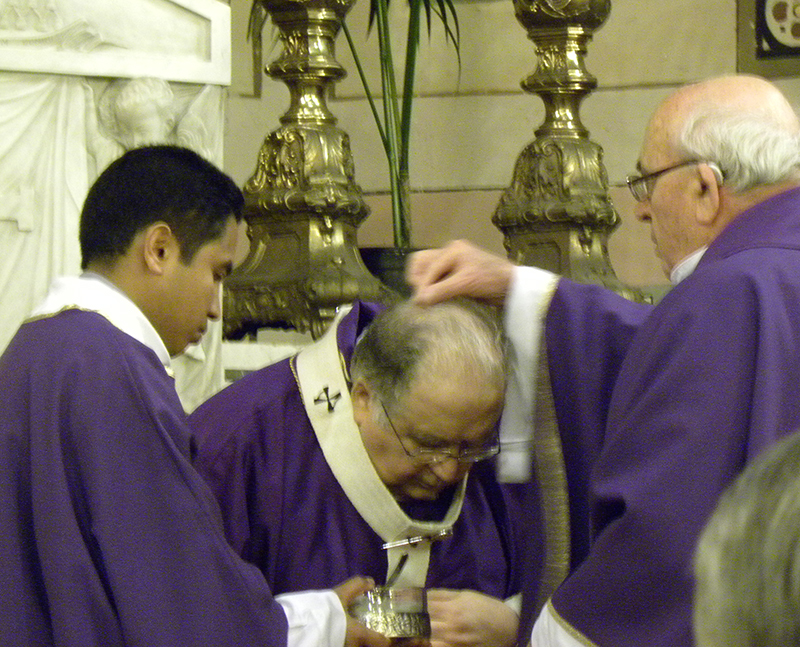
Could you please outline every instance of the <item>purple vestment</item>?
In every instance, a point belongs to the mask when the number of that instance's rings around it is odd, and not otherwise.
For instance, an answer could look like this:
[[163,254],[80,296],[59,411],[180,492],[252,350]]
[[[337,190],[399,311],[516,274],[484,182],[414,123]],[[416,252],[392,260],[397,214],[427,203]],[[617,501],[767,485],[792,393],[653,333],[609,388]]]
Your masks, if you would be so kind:
[[240,560],[225,540],[215,499],[190,463],[191,439],[174,385],[154,351],[116,328],[98,313],[72,309],[24,324],[0,359],[0,454],[3,466],[0,476],[0,645],[7,646],[140,647],[286,645],[286,618],[258,570]]
[[[334,474],[321,447],[301,397],[294,359],[276,363],[245,377],[207,401],[189,419],[200,444],[196,466],[209,481],[223,511],[227,535],[238,552],[261,568],[274,593],[334,586],[355,575],[371,576],[379,583],[386,579],[387,557],[382,538],[361,515]],[[516,493],[496,482],[491,463],[478,463],[470,472],[460,515],[453,526],[453,537],[432,543],[426,586],[474,590],[503,599],[519,591]],[[357,302],[339,325],[335,342],[343,361],[335,363],[339,371],[348,364],[357,336],[374,317],[375,307]],[[421,503],[408,515],[437,515],[442,505]],[[332,406],[340,406],[349,395],[326,391]],[[322,397],[317,406],[329,406]]]
[[[719,496],[746,463],[780,437],[800,428],[800,255],[800,188],[776,196],[740,215],[711,244],[694,272],[671,290],[655,308],[631,304],[598,288],[560,281],[547,315],[545,334],[553,396],[563,450],[571,523],[570,574],[552,597],[553,608],[565,623],[599,646],[681,647],[691,645],[692,560],[695,543]],[[525,587],[527,603],[536,598],[536,584]],[[531,622],[524,612],[523,625]]]

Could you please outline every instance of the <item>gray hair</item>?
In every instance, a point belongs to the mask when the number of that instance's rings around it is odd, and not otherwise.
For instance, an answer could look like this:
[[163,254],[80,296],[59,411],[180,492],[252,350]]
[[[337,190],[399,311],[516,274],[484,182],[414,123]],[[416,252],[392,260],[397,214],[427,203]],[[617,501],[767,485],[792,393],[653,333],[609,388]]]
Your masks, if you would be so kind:
[[726,184],[737,194],[759,186],[800,179],[800,134],[795,127],[790,127],[785,117],[766,109],[760,112],[726,109],[707,103],[702,103],[693,108],[677,137],[677,146],[689,158],[716,163],[722,171]]
[[440,374],[462,376],[471,382],[483,381],[491,388],[505,389],[506,375],[506,344],[499,312],[495,308],[464,299],[455,299],[423,308],[407,300],[380,313],[358,341],[349,366],[352,381],[360,379],[369,384],[376,397],[390,409],[404,396],[417,378]]
[[800,436],[796,433],[782,441],[751,463],[725,492],[699,540],[695,561],[696,586],[694,608],[695,630],[699,647],[786,647],[800,645]]

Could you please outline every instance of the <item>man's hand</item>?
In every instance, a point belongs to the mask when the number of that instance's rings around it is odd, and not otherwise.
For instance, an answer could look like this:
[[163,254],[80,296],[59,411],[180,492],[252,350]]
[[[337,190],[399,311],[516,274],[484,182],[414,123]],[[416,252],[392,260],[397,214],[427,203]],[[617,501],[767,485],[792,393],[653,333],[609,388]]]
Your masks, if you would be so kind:
[[390,647],[390,642],[387,637],[368,628],[347,613],[349,607],[357,597],[374,588],[375,584],[371,578],[355,577],[346,581],[335,588],[334,592],[338,595],[347,615],[347,625],[345,639],[343,647]]
[[430,589],[428,593],[428,607],[432,628],[431,647],[509,647],[515,643],[518,626],[518,615],[501,600],[472,591],[464,590]]
[[411,255],[406,267],[406,280],[414,290],[413,301],[423,305],[429,305],[458,296],[470,297],[497,306],[502,306],[510,287],[514,265],[509,261],[479,248],[466,241],[453,241],[443,248],[419,251]]

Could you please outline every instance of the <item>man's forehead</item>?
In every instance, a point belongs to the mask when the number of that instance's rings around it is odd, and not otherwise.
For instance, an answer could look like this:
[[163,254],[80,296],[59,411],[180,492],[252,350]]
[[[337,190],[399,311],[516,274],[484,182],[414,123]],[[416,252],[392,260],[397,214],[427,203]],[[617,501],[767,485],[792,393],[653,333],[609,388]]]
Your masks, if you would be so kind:
[[639,157],[636,163],[636,168],[640,173],[651,172],[655,170],[659,167],[674,161],[675,154],[673,148],[670,143],[670,136],[665,124],[662,126],[657,124],[653,129],[648,128],[644,138]]
[[657,107],[651,117],[645,130],[640,161],[646,161],[651,157],[656,156],[667,157],[673,153],[674,144],[677,140],[680,128],[685,121],[689,104],[681,92],[675,92]]
[[502,403],[503,395],[502,389],[492,389],[488,385],[478,388],[473,381],[467,382],[439,376],[438,380],[425,381],[412,384],[406,393],[396,401],[395,410],[404,417],[414,420],[427,419],[434,428],[444,421],[449,422],[484,414],[489,410],[493,410]]

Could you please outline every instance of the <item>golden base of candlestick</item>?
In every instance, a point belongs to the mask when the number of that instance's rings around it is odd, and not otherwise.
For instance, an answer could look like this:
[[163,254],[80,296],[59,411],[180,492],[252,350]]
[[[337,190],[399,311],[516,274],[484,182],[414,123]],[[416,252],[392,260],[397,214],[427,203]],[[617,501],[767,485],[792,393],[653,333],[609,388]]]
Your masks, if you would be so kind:
[[223,334],[228,339],[238,339],[262,327],[293,328],[317,337],[324,332],[339,306],[357,298],[388,303],[399,298],[367,271],[358,251],[356,230],[369,211],[354,177],[354,163],[347,134],[336,126],[336,120],[326,105],[330,85],[346,74],[334,57],[334,40],[354,0],[256,0],[270,16],[280,31],[284,49],[278,59],[266,67],[267,73],[288,85],[291,106],[280,120],[282,125],[265,137],[253,175],[245,186],[245,216],[251,246],[247,257],[225,282]]

